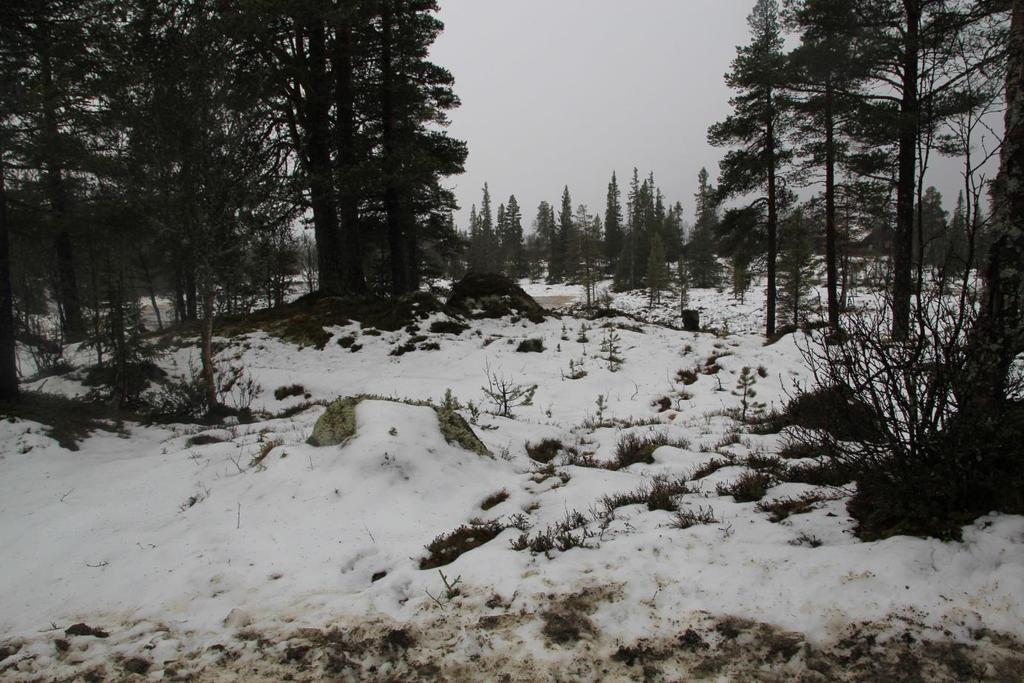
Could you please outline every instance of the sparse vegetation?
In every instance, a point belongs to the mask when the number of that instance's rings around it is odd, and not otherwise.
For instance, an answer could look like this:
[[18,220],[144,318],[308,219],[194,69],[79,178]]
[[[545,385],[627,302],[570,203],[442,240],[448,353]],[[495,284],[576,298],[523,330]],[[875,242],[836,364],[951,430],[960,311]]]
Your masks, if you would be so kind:
[[274,392],[274,398],[279,401],[281,401],[289,397],[302,396],[306,394],[306,390],[304,386],[299,384],[293,384],[291,385],[278,387]]
[[589,548],[593,547],[587,541],[593,537],[593,533],[588,528],[588,520],[582,513],[574,510],[566,512],[565,518],[541,531],[531,535],[528,531],[524,531],[519,537],[512,539],[511,546],[516,551],[528,550],[535,554],[546,554],[553,550],[564,552],[574,548]]
[[523,339],[517,346],[516,351],[522,353],[542,353],[545,349],[542,339],[538,338]]
[[503,489],[489,496],[482,502],[480,506],[482,510],[487,511],[495,507],[508,499],[510,495],[507,489]]
[[690,444],[687,440],[680,438],[670,438],[664,433],[655,433],[642,436],[632,432],[622,434],[616,445],[614,469],[622,469],[638,463],[650,464],[654,462],[653,454],[656,449],[663,446],[669,446],[684,449],[689,448]]
[[562,442],[555,439],[544,439],[536,444],[526,443],[526,450],[529,457],[534,461],[546,464],[551,462],[563,448]]
[[538,385],[525,385],[517,383],[503,375],[499,375],[487,366],[485,370],[487,386],[481,388],[485,396],[493,406],[493,413],[501,417],[512,418],[514,408],[531,405]]
[[737,503],[755,502],[761,500],[767,492],[768,488],[774,485],[775,481],[771,475],[759,472],[746,471],[731,483],[717,485],[717,493],[721,496],[732,496]]
[[716,518],[714,511],[710,506],[707,507],[699,506],[696,511],[691,508],[682,509],[678,510],[674,516],[673,527],[680,529],[686,529],[698,525],[718,524],[720,520]]
[[499,521],[484,521],[475,520],[461,526],[452,531],[438,536],[427,546],[428,556],[420,560],[419,565],[420,570],[437,568],[454,562],[458,557],[492,540],[500,534],[505,528]]
[[757,504],[757,511],[769,513],[769,520],[776,523],[783,521],[793,515],[805,514],[815,509],[818,504],[827,498],[823,495],[818,493],[810,493],[796,498],[782,498],[771,501],[762,501]]

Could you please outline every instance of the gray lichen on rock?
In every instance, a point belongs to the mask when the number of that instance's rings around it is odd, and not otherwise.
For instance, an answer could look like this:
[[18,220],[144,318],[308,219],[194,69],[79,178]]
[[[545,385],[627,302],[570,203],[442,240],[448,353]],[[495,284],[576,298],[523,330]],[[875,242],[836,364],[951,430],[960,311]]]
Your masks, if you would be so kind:
[[342,445],[355,435],[356,429],[355,408],[366,396],[357,396],[341,398],[331,403],[316,422],[311,436],[307,442],[314,446],[325,446]]
[[493,457],[493,455],[474,432],[466,420],[453,410],[447,410],[432,406],[437,414],[441,433],[448,443],[460,445],[464,449],[474,452],[482,456]]
[[440,431],[444,439],[449,443],[486,457],[493,457],[493,455],[475,433],[465,419],[453,410],[440,408],[428,402],[368,395],[356,396],[340,398],[331,403],[317,421],[308,442],[314,446],[326,446],[343,445],[356,434],[356,408],[363,400],[380,400],[431,408],[437,416]]

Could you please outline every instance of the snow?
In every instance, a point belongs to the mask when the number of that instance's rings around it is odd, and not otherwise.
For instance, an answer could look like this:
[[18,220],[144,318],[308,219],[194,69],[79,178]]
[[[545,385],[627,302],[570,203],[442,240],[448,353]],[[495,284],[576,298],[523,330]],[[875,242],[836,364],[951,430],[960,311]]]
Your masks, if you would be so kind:
[[[620,328],[622,368],[614,373],[598,358],[603,322],[636,325],[634,320],[475,321],[462,335],[440,335],[441,350],[388,355],[409,333],[359,334],[357,353],[330,342],[323,351],[297,348],[260,332],[227,341],[220,358],[241,363],[264,387],[254,406],[272,413],[303,402],[303,396],[275,400],[274,387],[299,383],[318,401],[360,393],[439,402],[446,390],[483,411],[473,429],[497,457],[485,458],[443,440],[432,408],[372,399],[358,404],[356,436],[343,446],[318,448],[305,443],[323,406],[313,406],[295,415],[207,431],[224,442],[187,446],[198,427],[128,425],[126,434],[95,432],[76,453],[63,450],[34,423],[0,421],[0,585],[0,643],[17,643],[21,649],[0,665],[4,680],[30,680],[41,671],[65,676],[116,657],[143,656],[158,664],[189,656],[196,671],[213,661],[209,648],[248,630],[280,635],[305,627],[384,621],[441,633],[451,658],[464,663],[497,652],[562,666],[573,659],[563,650],[546,647],[537,616],[565,595],[590,594],[595,644],[607,647],[673,633],[704,615],[741,617],[802,634],[810,643],[833,641],[858,622],[883,623],[886,638],[906,630],[967,643],[990,631],[1024,639],[1024,518],[992,514],[965,528],[962,543],[899,537],[867,544],[856,539],[844,504],[849,490],[833,490],[811,511],[774,524],[755,506],[715,492],[747,470],[742,464],[725,467],[692,484],[683,509],[713,508],[717,523],[677,529],[671,513],[627,505],[603,522],[590,517],[588,547],[535,555],[509,545],[520,532],[512,528],[440,569],[449,580],[460,577],[461,596],[447,599],[438,571],[418,569],[429,541],[472,520],[525,515],[536,533],[576,510],[587,516],[606,495],[630,491],[659,475],[688,477],[722,451],[741,456],[778,449],[781,437],[739,433],[738,444],[718,445],[739,426],[727,413],[740,400],[731,393],[742,367],[765,368],[757,399],[777,408],[805,376],[795,335],[764,346],[757,292],[740,305],[724,294],[699,289],[690,297],[725,334],[685,333],[645,323],[639,332]],[[663,446],[654,452],[654,463],[617,470],[560,465],[563,475],[541,479],[524,446],[552,437],[610,463],[619,437],[627,431],[687,440],[687,447]],[[486,369],[538,388],[532,405],[515,408],[513,419],[492,416],[483,393]],[[492,613],[495,595],[516,614],[515,627],[482,642],[465,625]],[[51,643],[76,621],[104,627],[112,637],[59,654]],[[669,316],[673,303],[651,313],[640,296],[615,294],[614,306],[642,317]],[[701,365],[714,354],[723,370],[683,388],[675,372]],[[525,283],[531,295],[570,300],[580,289]],[[819,488],[786,482],[771,489],[766,499],[795,498]],[[652,424],[595,428],[598,395],[607,399],[603,418]],[[32,388],[76,395],[76,382],[53,378]],[[191,355],[187,348],[163,357],[168,369],[185,372]],[[543,338],[544,353],[516,353],[520,339]],[[504,488],[510,497],[487,512],[479,503]],[[582,362],[586,377],[567,380],[569,359]],[[659,414],[654,401],[672,395],[673,408]],[[335,339],[360,332],[355,324],[334,329]],[[819,548],[793,543],[802,535],[821,540]],[[276,441],[259,465],[252,458]],[[261,656],[243,644],[241,658]]]

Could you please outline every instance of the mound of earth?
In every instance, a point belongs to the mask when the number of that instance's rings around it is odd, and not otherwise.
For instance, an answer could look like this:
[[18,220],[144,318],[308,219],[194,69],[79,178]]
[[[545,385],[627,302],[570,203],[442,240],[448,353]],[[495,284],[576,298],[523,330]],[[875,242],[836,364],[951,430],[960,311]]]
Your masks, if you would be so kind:
[[356,433],[357,426],[356,415],[358,405],[366,400],[381,401],[411,405],[430,407],[436,414],[440,431],[446,442],[458,446],[482,456],[494,457],[464,419],[455,411],[437,407],[423,402],[404,401],[364,395],[340,398],[331,403],[315,424],[309,443],[314,446],[324,446],[345,445]]
[[324,327],[345,325],[355,320],[365,328],[374,328],[385,331],[396,331],[422,321],[439,312],[457,319],[460,315],[427,292],[417,292],[393,300],[371,297],[330,297],[314,294],[303,297],[290,304],[256,312],[244,317],[226,319],[218,325],[217,334],[229,336],[262,330],[285,341],[322,350],[333,336]]
[[512,280],[499,274],[483,273],[469,273],[455,285],[447,302],[447,306],[477,318],[497,318],[509,315],[524,317],[535,323],[544,322],[545,310],[537,302]]

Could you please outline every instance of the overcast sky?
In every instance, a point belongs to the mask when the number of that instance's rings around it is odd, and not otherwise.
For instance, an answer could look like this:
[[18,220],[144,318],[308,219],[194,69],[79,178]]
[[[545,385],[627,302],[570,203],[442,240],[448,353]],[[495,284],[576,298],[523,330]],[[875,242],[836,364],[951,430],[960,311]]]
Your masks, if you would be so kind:
[[[558,203],[563,186],[569,184],[574,206],[585,202],[592,212],[603,215],[607,184],[614,169],[624,193],[634,165],[644,174],[651,170],[669,201],[682,201],[687,221],[692,222],[696,175],[704,165],[715,179],[723,150],[710,147],[706,141],[707,126],[729,114],[729,91],[722,80],[739,45],[749,41],[746,19],[754,0],[438,0],[446,29],[433,48],[433,60],[451,70],[463,105],[452,114],[451,134],[470,145],[466,174],[450,179],[462,207],[455,220],[465,230],[470,205],[480,203],[482,185],[488,181],[495,209],[513,193],[523,208],[525,227],[529,228],[540,200]],[[958,185],[956,165],[947,161],[931,179],[944,192],[947,209],[952,209]]]

